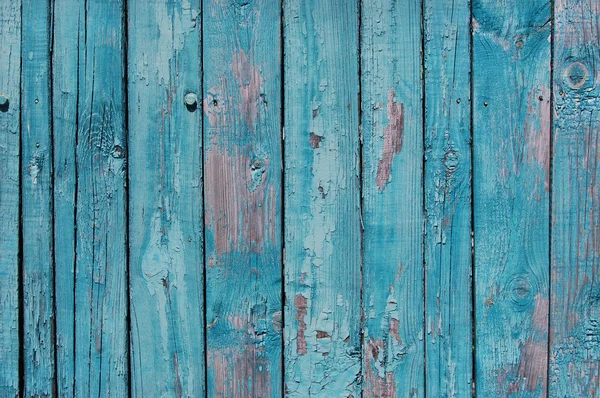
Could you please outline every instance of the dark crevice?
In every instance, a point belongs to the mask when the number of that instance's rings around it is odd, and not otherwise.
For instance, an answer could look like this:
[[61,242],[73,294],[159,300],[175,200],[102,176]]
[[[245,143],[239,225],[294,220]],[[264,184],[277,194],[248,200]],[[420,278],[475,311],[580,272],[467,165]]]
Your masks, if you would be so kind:
[[286,282],[285,275],[285,175],[285,105],[285,53],[284,49],[285,41],[285,2],[281,1],[280,18],[280,88],[281,103],[280,112],[281,134],[281,196],[280,202],[281,214],[281,243],[282,247],[281,268],[281,346],[281,388],[282,396],[286,396],[285,359],[285,337],[284,333],[286,300],[285,291]]
[[[19,150],[18,189],[18,215],[19,219],[18,238],[18,268],[17,272],[18,286],[18,318],[19,362],[19,388],[20,396],[24,396],[25,390],[25,352],[24,348],[25,344],[24,321],[24,291],[23,246],[23,209],[22,196],[23,158],[22,153],[23,130],[22,126],[23,122],[22,112],[19,112]],[[23,63],[22,42],[23,44],[22,25],[23,6],[21,2],[20,11],[21,27],[20,34],[21,52],[20,56],[19,75],[21,80],[19,83],[19,105],[22,109],[23,90],[22,89],[22,67]]]
[[360,372],[360,391],[361,397],[364,397],[364,357],[364,288],[363,290],[364,241],[365,237],[364,232],[364,198],[362,193],[363,189],[364,174],[364,162],[362,128],[362,122],[363,118],[362,113],[362,33],[362,1],[358,1],[358,61],[358,122],[359,144],[359,156],[358,171],[359,181],[360,223],[360,269],[359,282],[360,324],[359,328],[360,336],[360,362],[359,366]]
[[78,207],[78,156],[79,128],[79,121],[80,97],[79,93],[80,87],[80,76],[81,74],[79,69],[81,52],[81,34],[80,30],[81,24],[81,13],[78,14],[78,27],[77,32],[78,36],[77,43],[77,68],[76,89],[77,93],[76,97],[75,128],[74,164],[74,189],[73,196],[74,202],[73,213],[74,219],[73,266],[73,312],[74,316],[73,329],[73,365],[74,373],[72,376],[72,393],[76,394],[75,376],[77,373],[76,348],[77,336],[77,304],[76,300],[77,296],[77,253],[78,231],[77,227]]
[[[203,268],[202,300],[204,331],[203,329],[204,371],[204,389],[203,394],[204,398],[208,398],[208,335],[207,308],[207,277],[206,234],[204,229],[205,223],[204,219],[205,215],[205,202],[206,202],[204,185],[205,165],[205,156],[204,145],[205,133],[204,112],[202,111],[200,115],[200,132],[201,180],[202,190],[201,194],[202,200],[201,229],[202,227],[202,246]],[[199,16],[200,20],[198,33],[199,37],[199,45],[200,79],[199,85],[200,87],[201,98],[205,98],[204,89],[204,30],[203,26],[204,18],[204,1],[199,2],[200,11]]]
[[57,396],[58,390],[58,368],[57,357],[58,359],[57,320],[56,291],[56,266],[55,243],[55,216],[54,179],[54,121],[53,92],[53,67],[54,31],[54,9],[55,3],[48,1],[47,5],[49,12],[49,44],[50,46],[48,56],[48,93],[49,105],[48,103],[49,120],[48,124],[49,128],[50,173],[49,180],[51,233],[50,240],[51,260],[50,269],[52,285],[51,300],[52,304],[51,327],[51,339],[53,346],[53,368],[54,376],[52,382],[52,386],[53,396]]
[[475,213],[474,179],[475,173],[474,140],[474,103],[473,64],[474,60],[473,47],[473,0],[470,0],[469,5],[470,12],[469,25],[469,75],[470,97],[469,101],[470,113],[469,129],[470,133],[470,166],[471,170],[470,183],[470,190],[471,232],[471,292],[472,352],[472,393],[473,397],[477,397],[477,385],[476,380],[477,376],[476,367],[476,295],[475,283],[476,281],[475,272]]
[[554,105],[555,101],[554,80],[554,70],[555,52],[554,54],[555,39],[554,35],[555,31],[555,0],[550,0],[550,94],[550,103],[549,150],[548,178],[549,182],[548,191],[549,189],[548,218],[548,276],[548,317],[547,354],[546,395],[548,396],[550,392],[550,388],[551,376],[550,372],[551,366],[551,357],[552,343],[551,339],[552,333],[552,314],[551,310],[552,306],[552,238],[553,190],[554,131]]
[[124,166],[125,170],[125,187],[124,191],[125,199],[125,246],[126,264],[125,268],[126,292],[126,336],[125,336],[127,360],[127,374],[126,379],[128,396],[132,397],[132,360],[131,355],[132,351],[131,342],[131,299],[130,288],[131,284],[130,267],[130,222],[130,197],[129,193],[131,177],[129,171],[129,161],[130,139],[128,119],[129,101],[127,80],[129,75],[128,72],[128,15],[127,0],[123,4],[122,22],[123,30],[122,42],[123,54],[123,59],[122,64],[123,72],[122,105],[124,110],[123,125],[126,145]]
[[421,37],[420,45],[421,79],[421,103],[422,107],[421,112],[421,135],[422,144],[421,184],[422,218],[421,244],[422,266],[422,289],[423,299],[422,324],[424,336],[423,341],[423,393],[426,398],[427,395],[427,339],[426,332],[427,328],[426,324],[427,308],[427,283],[426,260],[425,233],[427,218],[426,191],[426,127],[427,129],[426,114],[427,107],[426,103],[425,58],[425,47],[426,43],[425,36],[425,4],[426,0],[421,0],[421,19],[420,31]]

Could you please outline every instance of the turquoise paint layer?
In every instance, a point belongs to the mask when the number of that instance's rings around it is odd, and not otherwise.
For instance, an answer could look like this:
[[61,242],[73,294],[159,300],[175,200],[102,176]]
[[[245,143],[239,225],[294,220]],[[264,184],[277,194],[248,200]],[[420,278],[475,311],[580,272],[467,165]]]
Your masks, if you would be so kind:
[[126,223],[126,158],[127,154],[125,124],[124,67],[124,18],[122,1],[87,0],[78,15],[69,13],[69,18],[79,18],[78,123],[76,159],[77,175],[75,308],[75,396],[127,396],[128,366],[127,286]]
[[521,397],[546,396],[548,328],[549,274],[549,258],[550,110],[550,5],[548,0],[521,1],[473,0],[473,60],[474,220],[476,340],[476,393],[482,396],[516,396]]
[[552,258],[550,376],[549,396],[595,397],[600,395],[600,272],[600,154],[600,94],[599,81],[600,33],[598,29],[600,14],[600,3],[592,1],[555,0],[554,5],[555,24],[554,31],[554,118],[552,212]]
[[471,211],[470,34],[470,0],[425,0],[424,16],[425,44],[425,197],[426,225],[425,229],[426,301],[426,375],[427,397],[463,397],[471,395],[473,378],[472,359],[472,295]]
[[76,147],[78,100],[78,67],[79,15],[81,4],[80,0],[55,0],[53,11],[52,92],[53,109],[54,221],[55,288],[56,306],[56,372],[58,395],[67,397],[74,395],[75,359],[74,345],[75,339],[75,257],[76,249],[75,245],[76,165]]
[[356,397],[361,395],[360,274],[361,231],[360,206],[358,39],[358,2],[341,0],[309,1],[290,0],[284,2],[285,98],[284,118],[285,130],[285,321],[285,395],[297,397],[319,396]]
[[364,339],[363,354],[364,394],[368,397],[407,396],[420,397],[425,395],[423,256],[423,120],[421,32],[422,4],[421,0],[401,1],[378,1],[362,2],[361,60],[363,161],[364,239],[363,286]]
[[129,194],[130,306],[131,332],[131,388],[133,396],[201,397],[205,394],[204,343],[204,307],[203,288],[204,276],[202,194],[202,140],[200,100],[187,106],[183,98],[190,93],[200,95],[201,78],[200,31],[200,5],[198,1],[184,2],[134,0],[128,3],[128,99]]
[[0,8],[0,51],[3,55],[0,59],[0,140],[0,175],[2,179],[0,185],[0,223],[2,230],[0,237],[0,397],[17,397],[19,393],[19,352],[20,348],[19,333],[20,328],[19,319],[19,223],[20,219],[19,205],[20,129],[21,27],[21,1],[1,0]]
[[55,343],[54,326],[53,254],[52,175],[52,147],[50,75],[50,51],[51,47],[50,2],[24,1],[22,5],[22,67],[21,90],[22,106],[21,133],[22,235],[23,343],[23,373],[24,387],[23,396],[49,396],[53,393],[54,370],[54,347]]
[[281,5],[279,1],[265,0],[236,1],[204,0],[202,20],[203,34],[203,59],[204,165],[207,349],[208,396],[250,396],[254,397],[281,396],[282,376],[281,346],[282,320],[281,273],[282,267],[281,192],[282,148],[281,139]]

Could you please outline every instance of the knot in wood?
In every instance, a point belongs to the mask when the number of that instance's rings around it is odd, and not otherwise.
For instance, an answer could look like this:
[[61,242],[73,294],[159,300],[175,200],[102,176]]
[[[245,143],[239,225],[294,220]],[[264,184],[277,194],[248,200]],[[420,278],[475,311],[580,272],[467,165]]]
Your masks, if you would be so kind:
[[533,299],[535,295],[535,289],[530,280],[529,276],[525,275],[516,275],[510,280],[508,287],[508,292],[510,299],[514,304],[522,309],[529,307],[533,303]]
[[583,87],[587,81],[589,76],[589,70],[586,65],[579,61],[575,61],[568,66],[565,73],[567,83],[571,89],[577,90]]

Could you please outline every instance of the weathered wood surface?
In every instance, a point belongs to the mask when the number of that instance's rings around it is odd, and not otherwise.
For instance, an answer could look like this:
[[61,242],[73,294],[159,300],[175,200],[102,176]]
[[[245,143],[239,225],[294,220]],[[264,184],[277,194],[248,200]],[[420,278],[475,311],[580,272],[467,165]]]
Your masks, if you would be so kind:
[[598,173],[600,114],[598,79],[600,3],[575,0],[303,0],[52,0],[0,1],[0,397],[32,396],[399,397],[441,396],[600,397],[599,212]]
[[282,247],[281,198],[282,175],[281,66],[281,3],[269,0],[254,0],[239,2],[225,2],[217,0],[204,0],[202,17],[204,82],[202,104],[204,116],[204,169],[206,285],[207,381],[208,396],[238,397],[247,396],[257,397],[280,396],[282,392]]
[[52,110],[50,89],[51,75],[50,55],[51,47],[51,10],[49,1],[24,0],[22,6],[22,26],[21,131],[21,179],[22,265],[23,366],[24,378],[22,395],[27,396],[52,396],[54,386],[55,354],[54,311],[53,248],[52,139],[51,114]]
[[284,196],[285,224],[285,386],[287,395],[296,397],[319,396],[359,396],[361,389],[361,357],[360,258],[361,250],[359,124],[358,1],[327,0],[322,2],[292,0],[284,2],[284,56],[285,192]]
[[125,396],[128,392],[128,365],[127,234],[126,158],[127,154],[125,92],[124,3],[120,1],[88,0],[79,10],[79,14],[68,13],[68,18],[79,19],[78,46],[78,123],[76,157],[77,179],[76,206],[75,325],[75,396]]
[[364,320],[363,339],[363,378],[365,395],[370,397],[425,396],[425,385],[423,257],[423,121],[421,1],[377,1],[362,1],[361,64],[363,160],[362,189],[364,208],[363,305]]
[[74,395],[75,369],[75,262],[76,248],[75,244],[76,188],[77,171],[76,166],[76,158],[78,107],[78,48],[80,25],[79,15],[82,2],[78,0],[56,0],[54,4],[53,17],[52,86],[53,132],[53,150],[54,224],[54,268],[56,305],[55,309],[56,325],[56,383],[58,395],[68,397]]
[[549,275],[550,96],[550,53],[551,13],[549,0],[518,1],[473,0],[473,122],[474,190],[475,328],[476,393],[480,396],[546,396],[547,387]]
[[0,5],[0,73],[0,224],[2,231],[0,235],[0,397],[17,397],[19,393],[20,376],[19,374],[20,330],[22,326],[19,321],[19,250],[20,216],[19,212],[20,190],[20,123],[21,109],[20,105],[21,59],[21,1],[1,0]]
[[425,108],[425,205],[426,223],[425,227],[426,309],[426,375],[427,397],[464,397],[471,394],[473,377],[472,368],[472,312],[471,193],[470,31],[470,0],[445,1],[425,0],[424,10]]
[[554,30],[554,107],[552,213],[551,327],[549,396],[596,397],[600,395],[600,287],[599,283],[600,261],[600,135],[600,90],[599,85],[600,33],[599,29],[600,3],[593,1],[556,0],[554,4],[555,25]]
[[186,3],[163,0],[151,2],[136,0],[128,3],[128,82],[129,216],[131,351],[131,388],[133,396],[200,396],[204,394],[204,319],[203,286],[204,278],[202,196],[202,114],[197,96],[201,91],[200,36],[200,5],[198,0]]

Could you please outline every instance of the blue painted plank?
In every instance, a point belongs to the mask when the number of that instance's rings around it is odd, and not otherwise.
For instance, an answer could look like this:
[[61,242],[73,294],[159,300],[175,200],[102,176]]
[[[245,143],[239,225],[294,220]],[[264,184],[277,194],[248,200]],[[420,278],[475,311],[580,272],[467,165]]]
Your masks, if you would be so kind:
[[555,16],[553,57],[554,95],[554,119],[552,209],[552,257],[550,373],[549,395],[559,397],[596,397],[600,396],[600,269],[600,152],[600,93],[599,80],[600,34],[598,24],[600,17],[600,2],[594,1],[555,0],[554,5]]
[[427,396],[438,397],[471,396],[473,378],[472,359],[472,291],[471,212],[470,35],[470,0],[425,0],[424,16],[425,52],[425,202],[426,225],[425,232],[426,298],[426,376]]
[[361,242],[360,207],[358,31],[358,1],[333,0],[319,1],[288,0],[284,2],[285,146],[285,268],[285,395],[299,397],[315,396],[356,397],[361,396],[360,264]]
[[482,396],[517,396],[521,397],[546,396],[547,382],[549,275],[550,91],[550,0],[534,0],[525,2],[514,0],[473,0],[473,110],[475,297],[476,333],[476,393]]
[[282,320],[281,276],[282,270],[281,189],[281,67],[280,48],[281,26],[281,3],[273,0],[255,0],[237,1],[203,0],[203,49],[204,166],[207,349],[207,396],[228,397],[251,397],[281,396],[282,376],[281,346]]
[[76,156],[77,178],[76,234],[75,327],[75,396],[126,396],[128,391],[128,381],[127,272],[126,239],[127,235],[126,192],[126,155],[124,61],[124,18],[122,1],[87,0],[78,14],[69,14],[69,18],[79,18],[79,44],[78,99],[79,107]]
[[361,62],[362,104],[364,231],[363,287],[364,336],[363,340],[364,394],[369,397],[419,397],[425,394],[424,310],[423,269],[423,118],[421,38],[422,0],[398,1],[375,0],[362,2]]
[[53,111],[54,222],[54,235],[56,318],[56,367],[57,391],[60,396],[74,396],[75,361],[75,294],[75,248],[76,164],[76,146],[78,103],[78,48],[80,21],[78,17],[81,4],[80,0],[55,0],[53,12],[52,91]]
[[0,59],[0,220],[2,231],[0,235],[0,397],[19,397],[19,356],[20,348],[19,333],[20,329],[19,318],[19,227],[20,219],[19,208],[20,123],[21,39],[21,1],[1,0],[0,6],[0,52],[3,56]]
[[21,133],[22,235],[23,343],[23,396],[49,396],[53,394],[55,341],[54,329],[53,254],[53,242],[52,147],[50,71],[51,29],[50,20],[51,16],[50,1],[25,0],[22,5],[22,41],[21,120],[22,126]]
[[186,2],[131,0],[128,4],[128,82],[129,166],[130,184],[129,193],[131,349],[131,392],[135,396],[201,397],[205,394],[204,343],[204,305],[203,288],[204,280],[202,190],[202,112],[198,109],[201,84],[200,25],[200,5],[198,0]]

